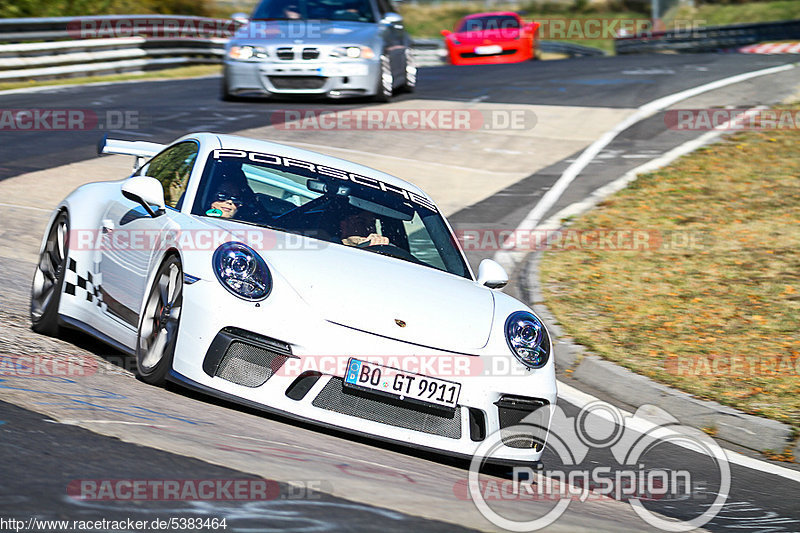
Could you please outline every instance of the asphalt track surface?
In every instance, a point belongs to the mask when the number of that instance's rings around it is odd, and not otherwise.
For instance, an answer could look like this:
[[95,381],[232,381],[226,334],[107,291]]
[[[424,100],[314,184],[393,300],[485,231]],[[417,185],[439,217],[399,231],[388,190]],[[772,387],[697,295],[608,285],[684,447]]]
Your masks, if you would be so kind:
[[[79,505],[67,496],[64,487],[73,479],[201,479],[246,479],[254,475],[253,470],[225,468],[215,461],[195,459],[190,451],[178,454],[135,444],[73,426],[53,423],[42,414],[13,405],[23,403],[7,388],[0,395],[0,429],[0,446],[6,459],[0,469],[4,482],[0,490],[0,516],[83,519],[87,518],[195,516],[230,516],[235,530],[372,530],[456,530],[453,517],[443,514],[438,521],[428,513],[399,512],[388,505],[370,505],[327,494],[325,482],[338,483],[337,479],[324,479],[317,497],[291,501],[290,488],[281,483],[281,497],[258,505],[137,502],[134,507],[115,508],[113,504]],[[581,59],[485,67],[441,67],[422,69],[414,98],[507,104],[536,104],[631,108],[672,93],[732,75],[790,62],[791,57],[700,54]],[[297,108],[298,102],[255,101],[228,103],[217,101],[218,78],[66,88],[55,91],[0,95],[0,107],[10,109],[34,107],[137,111],[147,125],[138,132],[115,132],[115,137],[166,142],[187,132],[205,130],[228,132],[264,126],[270,118],[270,109]],[[800,510],[796,505],[797,483],[757,470],[731,465],[731,493],[725,508],[705,528],[712,531],[800,531]],[[689,139],[683,133],[667,131],[658,115],[624,132],[565,194],[553,212],[645,161]],[[0,133],[0,179],[94,157],[98,131],[62,133],[40,132]],[[569,158],[535,173],[495,195],[464,208],[449,217],[455,227],[489,223],[498,228],[514,228],[568,164]],[[644,461],[647,468],[686,469],[697,483],[691,497],[648,502],[647,508],[672,518],[689,519],[703,511],[713,499],[719,479],[706,457],[666,443]],[[373,461],[406,466],[418,459],[417,472],[464,471],[464,463],[314,428],[275,417],[265,417],[273,429],[302,433],[315,447],[314,435],[319,435],[318,445],[367,448]],[[30,266],[15,264],[7,250],[0,258],[0,288],[6,313],[23,314]],[[787,91],[786,83],[752,82],[754,87],[735,87],[715,95],[715,103],[741,107],[781,99]],[[196,409],[218,411],[233,421],[263,415],[173,387],[164,394],[174,395],[176,406],[196,405]],[[612,462],[607,449],[592,450],[578,465],[565,463],[549,449],[542,460],[547,469],[571,470]],[[94,342],[71,333],[64,339],[78,351],[96,355],[128,369],[131,361]],[[574,523],[590,530],[595,522],[591,509],[573,503]],[[143,384],[122,379],[115,381],[123,391],[143,389]],[[561,402],[567,417],[575,417],[578,409]],[[342,105],[316,101],[306,105],[336,108]],[[391,490],[384,480],[376,480],[375,490]],[[644,523],[623,523],[627,527],[653,529]],[[492,473],[501,478],[509,473],[501,468]],[[482,254],[470,254],[474,266]],[[488,523],[474,523],[480,529],[491,527]],[[370,105],[360,101],[345,105]]]

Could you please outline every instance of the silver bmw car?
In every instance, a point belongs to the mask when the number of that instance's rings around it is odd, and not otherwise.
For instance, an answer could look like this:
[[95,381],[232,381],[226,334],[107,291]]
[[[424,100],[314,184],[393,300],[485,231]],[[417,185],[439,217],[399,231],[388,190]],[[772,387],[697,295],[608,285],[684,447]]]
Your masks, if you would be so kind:
[[411,41],[403,26],[403,19],[394,9],[389,0],[263,0],[226,46],[221,97],[228,101],[246,93],[258,93],[262,95],[319,95],[334,98],[370,96],[379,101],[388,101],[396,90],[412,91],[416,83],[416,69],[410,47]]

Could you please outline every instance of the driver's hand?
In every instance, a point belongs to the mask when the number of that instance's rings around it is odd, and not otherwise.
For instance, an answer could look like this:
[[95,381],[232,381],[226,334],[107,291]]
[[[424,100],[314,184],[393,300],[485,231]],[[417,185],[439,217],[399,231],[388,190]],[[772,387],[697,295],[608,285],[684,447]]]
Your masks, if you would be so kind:
[[367,246],[386,245],[390,244],[388,237],[387,237],[372,233],[367,237],[353,236],[343,239],[343,243],[346,245],[355,246]]

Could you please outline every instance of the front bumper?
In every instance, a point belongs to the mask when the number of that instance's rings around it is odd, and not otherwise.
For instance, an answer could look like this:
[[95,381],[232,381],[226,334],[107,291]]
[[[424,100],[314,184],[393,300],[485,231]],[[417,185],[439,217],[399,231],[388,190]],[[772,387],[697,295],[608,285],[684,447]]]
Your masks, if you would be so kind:
[[[173,379],[198,389],[248,405],[361,435],[463,457],[473,456],[486,438],[495,438],[500,430],[517,424],[529,414],[526,423],[533,421],[538,426],[527,441],[502,432],[503,442],[490,457],[493,461],[532,462],[540,460],[553,406],[556,400],[556,385],[552,362],[540,370],[515,375],[468,371],[464,374],[432,375],[462,384],[457,409],[449,412],[415,406],[367,393],[354,392],[342,385],[348,357],[370,358],[377,356],[467,358],[468,362],[483,361],[484,368],[518,364],[511,354],[504,353],[490,342],[481,355],[453,354],[389,339],[341,326],[314,315],[313,310],[298,308],[295,295],[276,289],[260,307],[231,296],[217,282],[201,281],[184,288],[184,302],[173,367]],[[235,351],[240,359],[230,360],[224,371],[219,370],[224,356]],[[493,357],[504,365],[488,364]],[[472,363],[461,368],[477,368]],[[236,350],[228,350],[236,342]]]
[[377,88],[377,81],[380,75],[380,62],[375,60],[325,61],[285,61],[275,60],[253,61],[239,61],[227,59],[224,63],[224,78],[228,91],[232,94],[255,92],[264,95],[324,95],[332,98],[375,95]]
[[533,57],[533,44],[530,40],[524,39],[520,39],[496,44],[501,48],[501,52],[489,54],[479,54],[475,52],[476,46],[468,45],[453,45],[448,42],[448,54],[451,64],[458,65],[485,64],[511,63],[531,60]]

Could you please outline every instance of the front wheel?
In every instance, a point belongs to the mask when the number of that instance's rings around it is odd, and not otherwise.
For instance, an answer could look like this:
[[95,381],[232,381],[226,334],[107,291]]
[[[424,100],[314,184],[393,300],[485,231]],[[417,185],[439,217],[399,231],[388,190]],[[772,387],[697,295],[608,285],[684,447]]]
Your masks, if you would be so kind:
[[65,211],[61,211],[54,221],[50,228],[34,274],[31,292],[31,301],[30,312],[32,329],[38,333],[53,336],[59,334],[58,313],[59,303],[64,282],[68,257],[69,218]]
[[146,301],[140,322],[136,348],[136,355],[138,375],[144,382],[159,386],[164,384],[171,368],[177,339],[182,303],[183,274],[180,262],[176,256],[169,256],[158,270]]
[[416,87],[417,77],[417,68],[415,59],[412,51],[410,48],[406,48],[405,55],[405,79],[403,87],[403,91],[410,93],[414,91]]
[[377,89],[374,98],[375,101],[384,103],[390,101],[393,93],[393,85],[394,83],[390,60],[387,56],[383,55],[380,58],[380,73],[377,80]]

